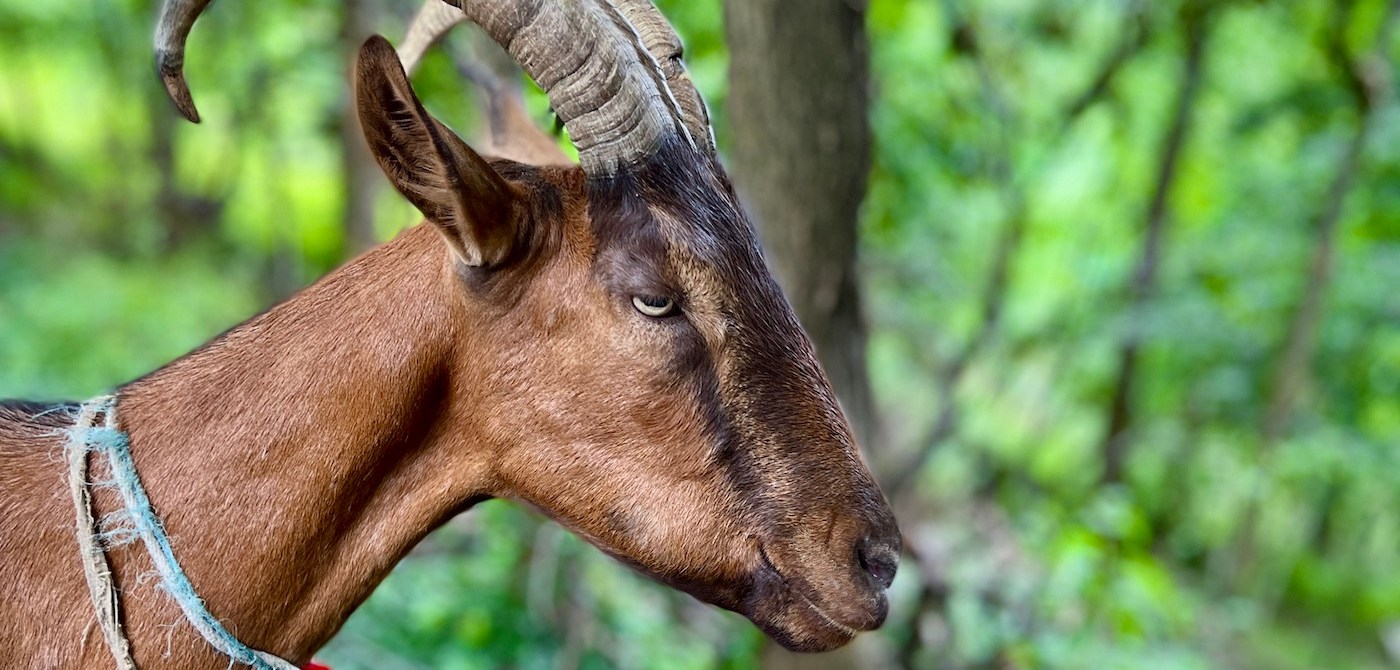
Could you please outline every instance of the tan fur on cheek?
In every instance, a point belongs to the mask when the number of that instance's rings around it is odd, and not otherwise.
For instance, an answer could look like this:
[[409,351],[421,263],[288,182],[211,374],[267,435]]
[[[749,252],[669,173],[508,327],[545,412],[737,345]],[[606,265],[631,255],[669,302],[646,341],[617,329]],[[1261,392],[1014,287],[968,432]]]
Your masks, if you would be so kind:
[[[611,553],[623,555],[648,572],[675,579],[734,579],[745,560],[742,549],[732,545],[744,535],[733,519],[740,516],[739,497],[707,455],[713,450],[698,399],[685,388],[657,384],[672,356],[664,328],[615,304],[615,298],[592,284],[580,284],[571,292],[531,297],[539,312],[532,322],[535,326],[570,325],[566,328],[549,328],[552,337],[518,351],[502,368],[515,368],[499,380],[504,384],[520,383],[499,419],[502,427],[513,426],[512,443],[500,457],[511,494],[524,498]],[[549,385],[526,384],[546,374],[555,381]],[[540,489],[537,482],[550,482],[550,488]]]

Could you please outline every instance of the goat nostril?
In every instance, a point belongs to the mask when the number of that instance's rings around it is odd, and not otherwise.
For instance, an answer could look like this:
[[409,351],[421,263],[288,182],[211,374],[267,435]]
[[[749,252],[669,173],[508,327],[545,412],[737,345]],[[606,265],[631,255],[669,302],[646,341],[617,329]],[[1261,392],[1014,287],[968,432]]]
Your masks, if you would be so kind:
[[885,543],[877,541],[867,537],[857,545],[857,559],[862,570],[868,574],[884,589],[888,589],[894,580],[898,565],[899,557],[892,547]]

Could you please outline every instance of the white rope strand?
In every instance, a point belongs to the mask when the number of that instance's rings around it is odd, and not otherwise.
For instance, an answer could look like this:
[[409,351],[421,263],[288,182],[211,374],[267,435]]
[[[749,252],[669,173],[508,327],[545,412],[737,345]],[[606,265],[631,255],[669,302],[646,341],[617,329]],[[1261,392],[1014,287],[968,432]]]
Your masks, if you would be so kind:
[[[120,622],[120,605],[104,550],[96,540],[97,529],[92,514],[87,478],[88,470],[88,451],[85,440],[71,440],[67,446],[70,491],[76,514],[76,537],[80,550],[85,576],[97,621],[118,670],[137,670]],[[74,433],[86,433],[96,421],[98,403],[89,403],[84,405],[73,429]]]

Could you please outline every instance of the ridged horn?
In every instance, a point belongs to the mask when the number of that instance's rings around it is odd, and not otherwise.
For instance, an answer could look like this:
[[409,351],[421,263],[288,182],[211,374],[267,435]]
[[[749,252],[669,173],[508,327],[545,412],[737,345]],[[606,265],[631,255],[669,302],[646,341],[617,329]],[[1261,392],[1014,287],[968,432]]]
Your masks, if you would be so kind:
[[[683,63],[683,45],[677,33],[661,12],[648,0],[607,0],[626,21],[628,31],[633,33],[651,56],[676,102],[680,114],[693,140],[706,151],[714,153],[714,139],[707,108]],[[459,24],[466,22],[466,15],[443,0],[426,0],[409,27],[399,53],[406,70],[412,73],[426,51]]]
[[669,22],[650,0],[609,0],[619,9],[635,29],[645,47],[656,61],[679,108],[683,119],[697,145],[709,153],[714,153],[715,144],[707,107],[684,65],[683,58],[683,45],[677,33]]
[[483,28],[490,37],[505,48],[545,92],[579,152],[581,166],[590,174],[611,174],[652,154],[670,136],[694,145],[669,89],[658,78],[658,70],[619,10],[605,0],[462,0],[459,6],[470,20]]

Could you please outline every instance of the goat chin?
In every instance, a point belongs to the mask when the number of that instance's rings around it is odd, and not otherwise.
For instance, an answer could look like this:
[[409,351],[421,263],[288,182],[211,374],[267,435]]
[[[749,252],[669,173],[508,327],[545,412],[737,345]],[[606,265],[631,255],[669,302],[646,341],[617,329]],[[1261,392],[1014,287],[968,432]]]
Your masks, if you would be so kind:
[[791,651],[804,652],[830,651],[848,644],[861,632],[873,630],[882,625],[888,613],[888,600],[883,587],[858,577],[851,579],[841,573],[836,581],[838,593],[824,594],[808,585],[815,579],[797,574],[789,576],[778,570],[765,554],[764,564],[754,575],[753,586],[739,611],[774,640]]

